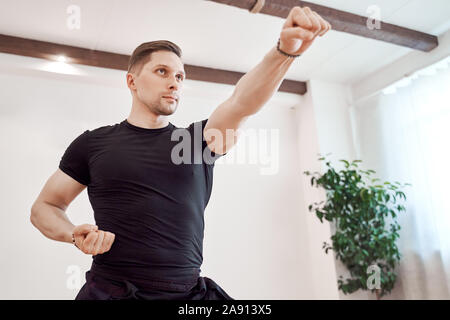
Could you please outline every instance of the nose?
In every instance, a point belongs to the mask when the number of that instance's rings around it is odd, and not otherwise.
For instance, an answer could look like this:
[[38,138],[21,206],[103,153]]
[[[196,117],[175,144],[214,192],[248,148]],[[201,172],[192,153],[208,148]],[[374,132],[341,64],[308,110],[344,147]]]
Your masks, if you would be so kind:
[[173,90],[178,91],[181,86],[181,82],[180,84],[179,81],[175,78],[177,77],[172,77],[174,78],[170,78],[169,87],[170,90]]

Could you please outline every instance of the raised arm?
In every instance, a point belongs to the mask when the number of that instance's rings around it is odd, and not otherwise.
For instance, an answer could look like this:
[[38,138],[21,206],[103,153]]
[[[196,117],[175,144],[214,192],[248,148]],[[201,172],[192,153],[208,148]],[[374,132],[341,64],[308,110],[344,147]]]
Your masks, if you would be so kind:
[[[283,79],[294,59],[279,52],[276,45],[264,56],[262,61],[247,73],[239,80],[231,97],[216,108],[210,116],[204,130],[204,135],[210,149],[219,154],[225,154],[236,143],[238,136],[238,129],[248,117],[258,112],[279,88]],[[331,27],[329,23],[307,7],[297,7],[292,8],[283,26],[280,36],[280,50],[291,55],[299,55],[309,48],[316,36],[323,36]],[[227,137],[226,133],[227,129],[235,134]]]

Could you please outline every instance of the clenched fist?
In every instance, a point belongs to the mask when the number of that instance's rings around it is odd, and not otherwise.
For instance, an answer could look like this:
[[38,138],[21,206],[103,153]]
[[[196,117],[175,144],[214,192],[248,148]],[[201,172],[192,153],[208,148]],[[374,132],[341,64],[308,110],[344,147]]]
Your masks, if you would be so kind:
[[331,25],[318,14],[307,7],[302,8],[298,6],[292,8],[283,26],[280,36],[280,49],[289,54],[298,55],[306,51],[315,39],[317,35],[322,36],[331,29]]
[[105,231],[98,230],[98,226],[95,226],[87,224],[76,226],[73,230],[74,237],[76,246],[83,252],[86,254],[91,254],[94,256],[109,251],[113,243],[115,238],[115,234]]

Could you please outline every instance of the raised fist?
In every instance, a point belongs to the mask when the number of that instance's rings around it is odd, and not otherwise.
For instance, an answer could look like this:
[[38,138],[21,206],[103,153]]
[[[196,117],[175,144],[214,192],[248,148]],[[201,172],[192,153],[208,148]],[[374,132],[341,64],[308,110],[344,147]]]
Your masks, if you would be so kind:
[[317,35],[322,36],[331,29],[331,25],[318,14],[307,7],[302,8],[298,6],[292,8],[283,26],[280,36],[280,50],[293,55],[298,55],[306,51],[315,39]]

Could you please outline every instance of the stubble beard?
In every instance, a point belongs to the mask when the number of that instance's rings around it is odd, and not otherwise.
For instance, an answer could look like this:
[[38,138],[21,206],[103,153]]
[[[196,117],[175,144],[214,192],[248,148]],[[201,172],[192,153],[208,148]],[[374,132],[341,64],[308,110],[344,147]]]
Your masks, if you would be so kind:
[[150,105],[149,108],[152,113],[165,116],[172,115],[176,110],[178,105],[178,101],[175,101],[177,102],[171,104],[171,103],[163,101],[158,101],[160,102],[155,102]]

